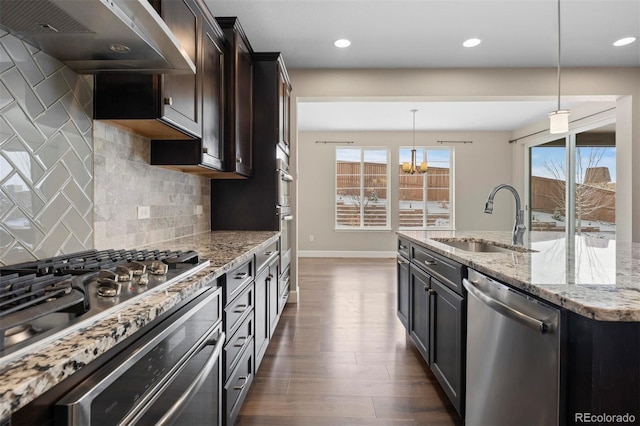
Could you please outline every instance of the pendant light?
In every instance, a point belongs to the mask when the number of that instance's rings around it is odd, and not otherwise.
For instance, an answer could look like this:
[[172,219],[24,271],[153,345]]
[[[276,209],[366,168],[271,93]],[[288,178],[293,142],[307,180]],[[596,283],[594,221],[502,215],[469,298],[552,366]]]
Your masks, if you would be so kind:
[[557,17],[558,39],[557,75],[557,87],[558,91],[557,102],[557,110],[549,113],[550,127],[550,133],[555,134],[566,133],[569,129],[569,110],[562,110],[560,104],[561,82],[561,25],[560,4],[560,0],[557,0]]
[[403,162],[402,167],[403,172],[410,174],[421,173],[425,173],[428,169],[426,161],[423,161],[418,167],[416,164],[416,159],[415,138],[415,115],[418,110],[417,109],[413,109],[409,111],[413,113],[413,143],[411,153],[411,162]]

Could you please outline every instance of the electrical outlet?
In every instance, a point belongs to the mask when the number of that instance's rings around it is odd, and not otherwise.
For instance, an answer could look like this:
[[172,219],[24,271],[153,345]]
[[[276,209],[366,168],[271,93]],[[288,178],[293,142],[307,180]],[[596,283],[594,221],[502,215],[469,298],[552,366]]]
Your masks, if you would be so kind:
[[137,209],[137,218],[140,219],[149,219],[150,217],[150,206],[138,206]]
[[314,235],[309,235],[309,240],[310,242],[314,242]]
[[202,215],[203,213],[203,206],[201,205],[197,205],[196,208],[196,214],[198,215]]

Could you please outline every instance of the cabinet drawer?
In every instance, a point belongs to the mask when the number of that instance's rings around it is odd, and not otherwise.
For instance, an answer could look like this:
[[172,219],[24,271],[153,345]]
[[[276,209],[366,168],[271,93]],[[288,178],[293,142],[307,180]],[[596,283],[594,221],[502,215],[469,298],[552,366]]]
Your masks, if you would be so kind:
[[223,317],[223,322],[227,335],[232,335],[240,326],[243,320],[252,313],[254,306],[254,286],[249,284],[241,294],[224,308]]
[[290,268],[286,268],[285,272],[280,276],[278,283],[278,290],[279,298],[278,313],[281,314],[288,299],[290,288]]
[[223,284],[224,288],[223,294],[224,296],[223,305],[228,305],[239,293],[243,291],[244,286],[254,279],[254,275],[253,260],[250,260],[224,275],[226,276]]
[[410,258],[410,244],[409,240],[402,237],[398,237],[397,244],[397,249],[399,254],[406,258]]
[[260,272],[267,264],[279,254],[278,247],[278,239],[271,244],[265,248],[256,253],[255,258],[256,256],[256,271]]
[[242,355],[241,360],[228,381],[225,385],[223,391],[223,400],[225,416],[227,420],[226,424],[233,425],[241,408],[243,402],[248,392],[254,378],[253,371],[254,356],[253,339]]
[[250,346],[253,340],[254,328],[254,320],[253,316],[249,316],[243,321],[238,329],[228,341],[223,350],[224,368],[225,374],[223,381],[224,383],[229,379],[234,369],[238,364],[243,351]]
[[413,263],[425,271],[437,277],[449,287],[457,293],[462,294],[462,288],[463,266],[457,263],[437,254],[422,247],[411,245],[411,251],[412,255],[411,258]]

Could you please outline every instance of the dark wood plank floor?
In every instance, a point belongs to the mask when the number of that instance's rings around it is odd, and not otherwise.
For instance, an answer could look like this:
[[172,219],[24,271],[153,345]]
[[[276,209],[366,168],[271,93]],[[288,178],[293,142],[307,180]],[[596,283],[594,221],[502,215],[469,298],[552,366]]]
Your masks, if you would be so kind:
[[238,425],[302,425],[306,426],[375,425],[458,425],[462,422],[426,364],[408,338],[396,315],[396,264],[394,259],[364,259],[300,258],[299,263],[300,300],[298,305],[287,305],[238,419]]

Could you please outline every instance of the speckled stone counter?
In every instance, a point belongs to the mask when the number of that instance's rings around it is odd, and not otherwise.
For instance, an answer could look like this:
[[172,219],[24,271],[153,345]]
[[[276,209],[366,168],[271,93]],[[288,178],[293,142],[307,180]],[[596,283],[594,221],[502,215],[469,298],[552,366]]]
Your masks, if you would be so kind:
[[232,269],[272,243],[279,237],[279,232],[267,231],[214,231],[152,245],[145,248],[193,250],[198,251],[201,259],[209,259],[211,263],[208,267],[188,278],[142,298],[121,310],[67,335],[51,343],[41,345],[28,354],[0,365],[0,419],[5,419],[12,413],[73,374],[81,368],[136,332],[162,314],[199,291],[212,280]]
[[494,253],[472,252],[454,248],[440,241],[465,239],[465,240],[494,242],[504,246],[511,246],[511,233],[507,232],[408,231],[401,231],[399,235],[469,267],[545,300],[588,318],[603,321],[640,322],[640,243],[623,243],[583,234],[568,240],[563,233],[549,232],[531,232],[526,234],[523,248],[533,252]]

